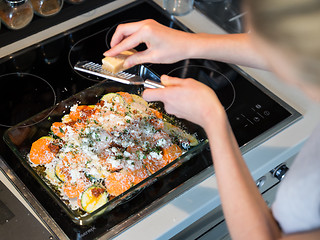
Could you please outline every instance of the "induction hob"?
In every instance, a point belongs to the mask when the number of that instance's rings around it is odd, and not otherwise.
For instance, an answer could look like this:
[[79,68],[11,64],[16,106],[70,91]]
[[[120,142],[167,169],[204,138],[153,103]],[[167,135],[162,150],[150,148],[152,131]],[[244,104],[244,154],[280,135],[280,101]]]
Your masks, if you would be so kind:
[[240,0],[195,0],[195,8],[199,10],[203,14],[216,23],[220,27],[229,33],[240,33],[245,31],[244,26],[244,18],[243,18],[246,13],[242,8],[242,1]]
[[[2,137],[5,130],[12,126],[102,80],[96,77],[74,71],[73,66],[77,61],[86,60],[101,63],[102,54],[108,47],[112,34],[119,23],[152,18],[167,26],[186,31],[190,31],[169,15],[157,5],[149,1],[137,1],[120,9],[97,19],[9,56],[0,59],[0,79],[1,83],[0,106],[1,113],[0,122],[0,132]],[[235,66],[213,61],[199,59],[180,61],[174,64],[146,64],[151,70],[160,75],[165,74],[182,77],[192,77],[208,85],[215,91],[226,110],[231,125],[243,154],[283,129],[301,117],[301,115]],[[37,203],[38,211],[44,210],[51,223],[50,227],[66,237],[73,239],[88,239],[113,236],[151,212],[155,210],[163,204],[212,174],[212,164],[209,148],[187,163],[145,189],[132,199],[104,215],[88,226],[79,226],[72,222],[65,213],[59,210],[59,208],[26,170],[1,139],[0,148],[3,159],[6,164],[25,185]],[[145,47],[141,45],[137,50],[141,50]]]

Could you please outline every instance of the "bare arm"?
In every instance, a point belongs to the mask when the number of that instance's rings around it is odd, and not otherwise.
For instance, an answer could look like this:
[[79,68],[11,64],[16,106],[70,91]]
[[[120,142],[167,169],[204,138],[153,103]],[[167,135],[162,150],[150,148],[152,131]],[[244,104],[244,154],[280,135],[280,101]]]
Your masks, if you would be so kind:
[[196,46],[193,50],[189,58],[199,58],[215,60],[244,66],[263,69],[267,69],[267,65],[262,55],[254,48],[252,44],[248,33],[240,34],[224,34],[220,35],[214,34],[207,34],[202,33],[198,34],[194,34],[194,39],[192,44]]
[[281,237],[281,232],[272,216],[268,207],[264,201],[253,180],[240,151],[230,126],[224,109],[214,92],[208,87],[201,83],[191,79],[185,79],[173,78],[163,75],[161,79],[166,88],[162,89],[145,90],[143,96],[146,100],[150,101],[159,100],[164,102],[166,111],[170,113],[198,124],[204,128],[208,137],[217,179],[219,192],[221,199],[223,209],[232,239],[275,239]]
[[205,128],[208,135],[217,179],[219,192],[225,217],[232,239],[267,239],[296,240],[300,239],[309,240],[313,240],[320,239],[320,230],[284,235],[273,217],[271,212],[258,190],[242,157],[238,146],[231,129],[225,117],[222,117],[222,122],[214,124],[220,127],[213,126],[211,121],[207,124]]
[[[217,124],[206,124],[205,128],[208,135],[217,179],[220,196],[224,213],[232,239],[277,239],[281,236],[281,232],[276,223],[268,207],[261,196],[254,182],[243,158],[228,122],[224,115]],[[211,115],[217,115],[213,111]]]
[[224,109],[214,92],[208,87],[192,79],[187,79],[171,78],[167,76],[162,76],[161,80],[166,87],[162,89],[149,89],[145,90],[143,96],[146,100],[150,101],[161,100],[165,105],[165,109],[169,113],[188,120],[200,125],[204,128],[208,136],[220,194],[223,210],[232,239],[300,239],[319,239],[320,231],[301,233],[283,236],[270,210],[261,195],[250,173],[242,156],[237,143],[230,126]]
[[106,56],[114,56],[125,50],[133,48],[144,42],[147,46],[147,50],[135,54],[128,58],[124,65],[127,67],[147,62],[154,63],[172,63],[183,59],[192,58],[199,58],[215,60],[235,64],[246,66],[266,69],[266,64],[263,58],[252,46],[248,34],[230,34],[220,35],[199,33],[201,34],[188,33],[172,29],[162,25],[152,20],[145,20],[143,21],[119,25],[111,41],[112,48],[104,53]]

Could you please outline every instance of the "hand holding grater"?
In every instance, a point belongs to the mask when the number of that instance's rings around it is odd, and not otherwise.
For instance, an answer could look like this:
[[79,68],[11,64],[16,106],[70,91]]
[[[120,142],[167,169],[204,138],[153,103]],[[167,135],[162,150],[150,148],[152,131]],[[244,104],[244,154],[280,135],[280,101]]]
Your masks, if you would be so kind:
[[101,77],[105,78],[125,84],[134,85],[144,85],[144,87],[149,88],[164,88],[164,85],[163,85],[159,82],[154,81],[150,80],[145,80],[140,76],[122,71],[116,74],[114,74],[102,68],[102,65],[87,61],[81,61],[83,62],[78,62],[74,67],[74,69],[80,71],[95,75]]

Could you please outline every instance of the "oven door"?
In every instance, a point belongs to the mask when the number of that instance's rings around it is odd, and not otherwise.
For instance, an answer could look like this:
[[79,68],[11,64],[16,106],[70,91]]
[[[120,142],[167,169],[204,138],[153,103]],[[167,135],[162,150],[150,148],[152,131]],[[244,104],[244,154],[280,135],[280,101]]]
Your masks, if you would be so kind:
[[[191,240],[195,239],[204,240],[231,240],[231,239],[221,206],[219,206],[191,225],[190,226],[174,236],[171,240],[180,240],[178,239]],[[274,202],[279,185],[292,164],[296,156],[296,155],[279,165],[276,168],[272,169],[262,176],[255,182],[260,191],[265,201],[270,208],[273,202]]]

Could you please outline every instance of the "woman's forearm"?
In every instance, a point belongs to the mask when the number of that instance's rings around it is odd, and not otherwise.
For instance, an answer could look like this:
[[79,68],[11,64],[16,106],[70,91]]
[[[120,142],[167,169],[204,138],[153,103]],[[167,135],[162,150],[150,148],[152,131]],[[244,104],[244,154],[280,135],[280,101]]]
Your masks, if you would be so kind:
[[281,232],[273,218],[271,213],[254,182],[243,158],[226,117],[219,118],[224,120],[220,123],[212,123],[205,128],[207,132],[209,139],[217,181],[223,209],[230,233],[233,239],[275,239],[281,236]]
[[267,69],[267,64],[262,56],[255,49],[251,44],[249,35],[247,33],[241,34],[224,34],[220,35],[216,34],[209,34],[202,33],[198,34],[194,34],[191,39],[190,44],[189,58],[195,58],[208,59],[230,63],[245,66],[263,69]]
[[251,40],[248,33],[240,34],[210,34],[200,33],[198,34],[181,31],[167,27],[149,19],[133,23],[121,24],[117,27],[115,34],[113,36],[110,44],[112,48],[105,52],[103,55],[111,57],[116,55],[123,51],[136,47],[143,42],[148,48],[144,51],[139,52],[128,57],[124,64],[128,67],[139,64],[148,62],[153,63],[173,63],[184,59],[193,58],[207,59],[220,61],[245,66],[266,69],[267,67],[263,57],[257,52],[251,43]]
[[212,89],[198,81],[188,78],[184,79],[171,77],[163,75],[160,80],[167,87],[156,89],[146,89],[142,96],[148,101],[162,101],[165,105],[166,112],[195,123],[203,127],[207,134],[209,141],[223,209],[232,236],[236,239],[261,239],[263,235],[268,239],[272,239],[279,235],[280,231],[260,193],[253,180],[240,151],[228,121],[226,113],[218,98]]

